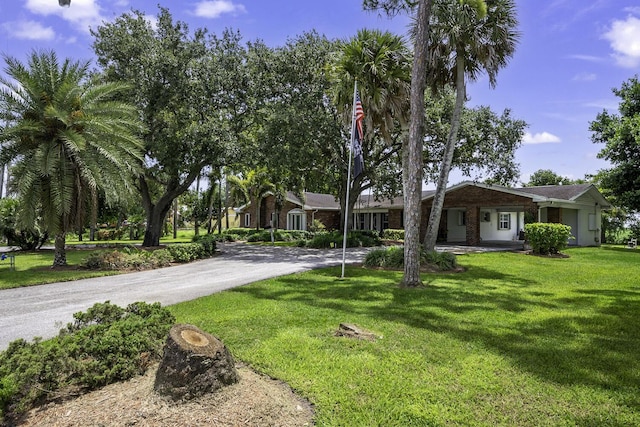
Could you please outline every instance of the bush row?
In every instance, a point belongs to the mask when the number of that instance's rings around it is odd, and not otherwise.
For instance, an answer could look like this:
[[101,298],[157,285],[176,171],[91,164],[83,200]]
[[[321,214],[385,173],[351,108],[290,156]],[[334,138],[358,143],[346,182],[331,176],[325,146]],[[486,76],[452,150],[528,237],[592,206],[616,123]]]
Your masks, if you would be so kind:
[[[390,246],[390,247],[372,250],[367,254],[363,263],[365,267],[374,268],[383,268],[400,269],[404,267],[404,246]],[[443,271],[454,270],[457,266],[457,260],[455,254],[445,252],[429,251],[422,251],[420,261],[422,265],[428,265]]]
[[216,237],[212,235],[196,236],[193,243],[172,244],[168,245],[164,248],[151,251],[143,250],[130,246],[117,250],[103,251],[95,252],[84,259],[81,265],[85,268],[89,269],[112,270],[120,270],[133,269],[140,270],[157,268],[167,266],[173,262],[180,263],[184,263],[213,256],[216,249]]
[[[343,246],[344,236],[342,232],[336,231],[330,232],[318,232],[309,240],[302,240],[298,241],[298,246],[320,249],[329,248],[340,248]],[[369,247],[381,245],[381,239],[376,231],[366,230],[354,230],[347,233],[347,247]]]
[[48,341],[35,340],[31,344],[22,339],[11,342],[6,351],[0,353],[0,411],[1,425],[14,425],[15,420],[33,405],[55,398],[65,397],[66,393],[91,390],[114,382],[126,380],[144,372],[152,362],[159,360],[168,331],[175,322],[173,315],[158,303],[151,304],[136,302],[123,309],[108,302],[95,305],[87,311],[74,314],[74,321],[61,330],[58,336]]
[[384,239],[391,240],[404,240],[405,233],[404,229],[385,229],[382,234],[382,238]]

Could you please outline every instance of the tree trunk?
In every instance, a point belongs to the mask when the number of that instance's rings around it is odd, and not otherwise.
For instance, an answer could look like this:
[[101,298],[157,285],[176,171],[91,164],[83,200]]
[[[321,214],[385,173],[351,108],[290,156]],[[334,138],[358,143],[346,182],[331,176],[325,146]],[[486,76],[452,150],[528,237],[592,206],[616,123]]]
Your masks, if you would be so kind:
[[0,199],[4,197],[4,187],[5,179],[4,181],[5,175],[5,170],[6,166],[3,162],[3,164],[0,164]]
[[64,232],[59,232],[61,233],[56,234],[55,239],[54,254],[53,267],[66,266],[67,262],[65,248],[66,237]]
[[162,229],[167,215],[170,209],[171,204],[166,204],[163,208],[155,204],[146,215],[147,223],[142,247],[152,247],[159,246],[160,239],[162,235]]
[[411,81],[411,114],[408,140],[403,151],[403,173],[405,232],[404,253],[404,275],[401,285],[407,287],[414,287],[422,285],[420,274],[420,225],[423,161],[422,163],[423,143],[424,111],[425,107],[424,95],[426,84],[426,66],[428,46],[429,22],[431,11],[432,0],[420,0],[417,13],[415,42]]
[[175,400],[190,399],[209,393],[238,382],[239,378],[232,355],[220,340],[192,325],[178,324],[171,328],[164,348],[163,357],[158,369],[154,385],[154,389],[157,393],[171,397]]
[[196,180],[196,199],[195,204],[194,211],[196,214],[194,216],[194,234],[195,236],[199,236],[199,230],[200,226],[199,219],[197,213],[199,207],[200,191],[200,176],[199,174]]
[[424,242],[425,251],[434,251],[437,238],[439,225],[447,187],[449,174],[452,164],[453,156],[460,124],[461,114],[465,99],[465,61],[462,53],[458,53],[456,59],[456,100],[454,110],[452,115],[450,131],[445,149],[438,179],[436,191],[434,196],[430,215]]
[[91,192],[92,203],[90,221],[90,227],[89,237],[90,241],[95,241],[96,235],[95,237],[97,224],[98,208],[98,202],[97,191],[94,187]]

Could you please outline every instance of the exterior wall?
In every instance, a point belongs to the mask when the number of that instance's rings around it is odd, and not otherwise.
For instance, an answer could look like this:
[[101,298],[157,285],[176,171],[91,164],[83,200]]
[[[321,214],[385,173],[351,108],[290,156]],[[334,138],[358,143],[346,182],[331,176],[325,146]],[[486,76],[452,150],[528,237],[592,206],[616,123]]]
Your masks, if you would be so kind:
[[[524,229],[524,212],[502,212],[498,209],[481,209],[480,236],[480,240],[495,241],[519,240],[519,231]],[[499,218],[500,214],[510,214],[511,229],[499,229]],[[484,215],[488,215],[490,221],[484,221]]]
[[401,209],[390,209],[389,212],[389,228],[392,229],[403,229],[403,223],[404,225],[403,216],[403,210]]
[[307,212],[307,223],[308,225],[312,224],[314,218],[320,221],[324,225],[327,230],[336,230],[340,229],[340,211],[319,211],[314,212]]
[[[260,228],[266,228],[272,226],[282,229],[287,229],[287,217],[288,213],[294,210],[301,210],[300,206],[289,201],[285,201],[281,209],[278,213],[277,217],[274,217],[276,211],[275,198],[272,194],[263,199],[261,205]],[[316,218],[323,223],[327,229],[331,230],[340,228],[340,211],[305,211],[306,221],[305,228],[308,228]],[[244,211],[251,214],[251,227],[255,229],[256,223],[255,212],[250,206]],[[272,224],[272,218],[277,219],[277,224]],[[244,228],[244,212],[241,223]]]
[[[512,240],[516,230],[516,225],[520,223],[520,214],[516,215],[516,210],[524,212],[537,213],[537,206],[530,198],[470,185],[450,192],[445,197],[443,209],[447,209],[446,220],[446,233],[448,242],[458,242],[463,241],[467,244],[473,245],[478,244],[483,240]],[[493,239],[494,233],[485,236],[483,232],[484,228],[480,221],[482,210],[492,210],[495,217],[492,221],[498,221],[496,212],[502,208],[513,213],[512,222],[512,229],[501,238]],[[422,202],[422,213],[421,236],[425,236],[432,200],[430,199]],[[466,228],[460,239],[462,231],[458,225],[458,213],[461,209],[466,211]],[[445,214],[443,210],[443,222],[445,219]],[[497,222],[495,228],[497,233]]]

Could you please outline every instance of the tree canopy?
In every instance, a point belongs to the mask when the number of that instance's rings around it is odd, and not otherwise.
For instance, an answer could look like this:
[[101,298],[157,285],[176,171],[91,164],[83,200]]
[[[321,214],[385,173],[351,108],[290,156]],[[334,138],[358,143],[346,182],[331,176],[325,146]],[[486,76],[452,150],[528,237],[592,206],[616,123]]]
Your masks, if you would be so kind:
[[132,180],[139,172],[142,161],[142,144],[137,136],[143,129],[133,105],[114,99],[128,87],[121,83],[100,84],[89,81],[89,62],[73,62],[67,58],[61,64],[54,51],[40,52],[33,51],[26,66],[14,58],[5,56],[8,78],[0,78],[0,83],[6,87],[0,92],[0,113],[7,125],[0,134],[3,160],[14,160],[12,185],[20,199],[22,226],[32,228],[40,216],[47,231],[56,237],[54,266],[66,264],[64,245],[66,233],[82,225],[91,198],[101,191],[107,200],[118,200],[125,193]]
[[568,185],[574,183],[570,179],[557,174],[553,171],[549,169],[539,169],[532,174],[529,180],[525,185],[530,187],[533,186],[558,185]]
[[240,45],[240,35],[226,30],[221,37],[207,34],[205,30],[199,29],[192,34],[184,22],[175,22],[167,9],[161,7],[156,27],[152,26],[143,13],[136,11],[123,15],[93,31],[95,51],[107,81],[125,81],[133,84],[126,96],[136,103],[147,129],[143,135],[146,163],[137,185],[147,216],[147,225],[143,246],[158,246],[163,223],[174,199],[187,190],[206,166],[218,167],[231,161],[231,157],[238,152],[242,140],[243,122],[246,109],[245,49]]
[[592,134],[592,142],[605,145],[599,153],[598,157],[609,161],[613,167],[598,172],[598,181],[608,194],[614,197],[616,205],[625,209],[630,212],[640,212],[640,157],[640,82],[637,75],[624,82],[620,89],[613,89],[613,93],[620,99],[619,108],[619,115],[605,111],[599,113],[594,121],[590,123],[590,130]]

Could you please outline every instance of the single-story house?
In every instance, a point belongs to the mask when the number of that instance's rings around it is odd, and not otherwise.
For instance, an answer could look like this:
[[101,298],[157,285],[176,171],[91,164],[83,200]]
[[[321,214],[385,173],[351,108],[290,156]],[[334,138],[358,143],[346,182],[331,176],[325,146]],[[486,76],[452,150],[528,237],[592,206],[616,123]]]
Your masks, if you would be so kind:
[[[588,184],[511,188],[466,181],[447,188],[438,237],[440,241],[473,245],[484,242],[514,241],[523,240],[524,223],[535,222],[562,223],[571,226],[573,239],[568,243],[579,246],[600,245],[602,210],[611,206],[594,185]],[[340,229],[340,204],[331,194],[305,193],[304,202],[290,192],[280,211],[276,211],[274,196],[268,196],[261,202],[260,227],[274,226],[278,228],[294,230],[306,230],[315,220],[319,220],[329,229]],[[387,228],[403,229],[403,197],[376,201],[372,195],[361,195],[354,207],[352,224],[355,229],[366,229],[382,231]],[[422,196],[421,235],[425,233],[435,191],[425,191]],[[255,228],[256,223],[249,205],[240,210],[243,217],[242,226]]]

